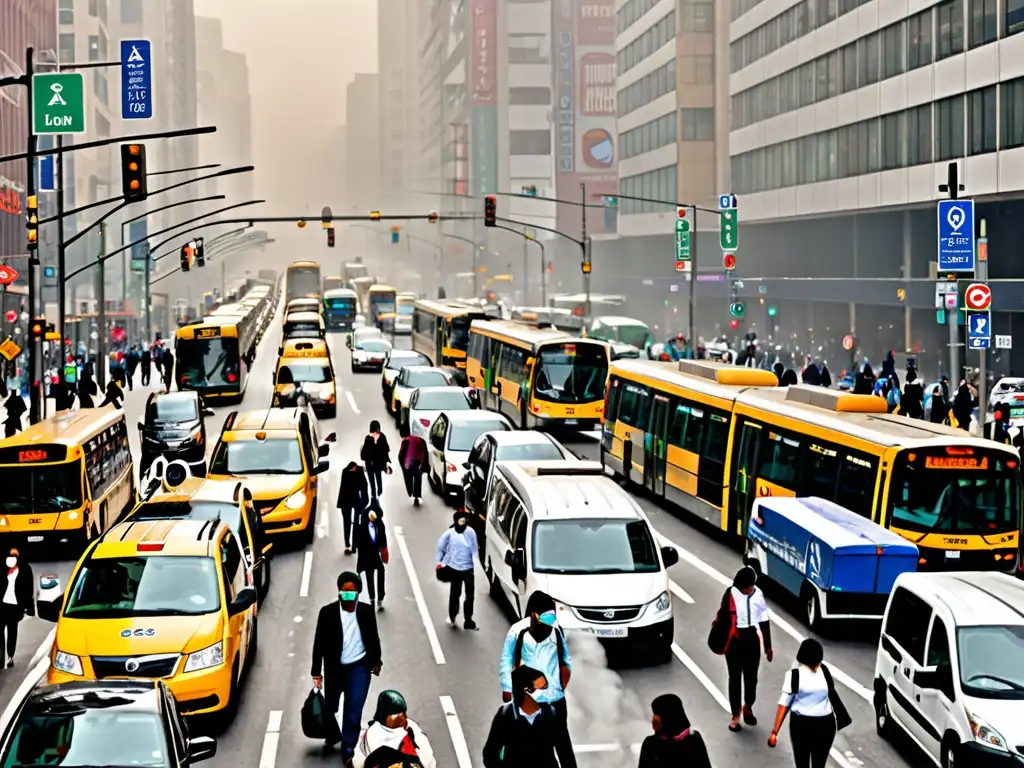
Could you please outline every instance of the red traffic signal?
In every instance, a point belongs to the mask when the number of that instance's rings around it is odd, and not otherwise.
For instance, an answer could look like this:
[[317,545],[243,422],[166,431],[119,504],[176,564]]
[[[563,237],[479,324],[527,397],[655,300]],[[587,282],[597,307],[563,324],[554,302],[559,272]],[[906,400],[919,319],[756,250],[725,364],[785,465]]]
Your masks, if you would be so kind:
[[495,196],[491,195],[485,198],[484,224],[488,227],[495,227],[496,225],[497,200]]
[[723,266],[726,271],[731,271],[735,269],[736,265],[736,259],[735,254],[731,253],[725,253],[723,256]]
[[735,319],[734,319],[730,321],[730,327],[732,330],[736,330],[739,328],[740,324],[739,320]]
[[680,219],[684,219],[686,216],[686,211],[685,207],[678,207],[677,210],[677,217]]
[[328,247],[333,248],[335,247],[335,229],[332,227],[326,230],[327,234],[327,243]]

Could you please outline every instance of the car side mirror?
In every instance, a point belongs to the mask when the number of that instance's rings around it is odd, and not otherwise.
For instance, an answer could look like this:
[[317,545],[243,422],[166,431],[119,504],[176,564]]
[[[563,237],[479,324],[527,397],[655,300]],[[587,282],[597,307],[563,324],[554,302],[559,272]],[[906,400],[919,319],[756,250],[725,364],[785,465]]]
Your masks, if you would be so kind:
[[235,598],[231,603],[229,609],[230,615],[236,615],[241,613],[256,604],[259,595],[254,587],[245,587],[239,591]]
[[330,446],[327,444],[323,444],[318,447],[318,456],[322,458],[329,456]]
[[468,462],[464,462],[463,465],[462,465],[464,469],[469,470],[471,469],[471,464]]
[[43,574],[39,580],[39,596],[36,602],[36,608],[37,616],[42,620],[53,623],[57,622],[64,600],[64,592],[59,578],[53,574]]
[[321,474],[325,472],[329,469],[329,461],[325,460],[319,462],[313,469],[311,473],[313,475],[317,475]]
[[335,443],[337,440],[337,436],[335,432],[331,432],[324,438],[324,442],[331,443]]
[[215,738],[206,736],[198,736],[189,739],[188,746],[188,755],[190,762],[197,762],[209,759],[215,756],[217,752],[217,742]]
[[679,555],[677,550],[673,547],[669,546],[661,547],[661,554],[664,565],[666,569],[675,565],[679,562]]
[[138,428],[141,432],[142,431],[145,429],[145,426],[143,422],[138,422]]
[[215,411],[211,408],[203,408],[202,413],[203,417],[211,417],[215,415]]

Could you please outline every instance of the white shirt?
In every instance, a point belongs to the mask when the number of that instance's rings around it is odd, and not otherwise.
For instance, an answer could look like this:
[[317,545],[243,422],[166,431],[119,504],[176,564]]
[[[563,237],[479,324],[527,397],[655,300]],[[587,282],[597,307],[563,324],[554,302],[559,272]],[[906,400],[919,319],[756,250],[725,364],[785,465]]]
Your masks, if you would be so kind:
[[343,665],[356,663],[366,657],[366,651],[357,619],[356,611],[347,611],[339,604],[343,638],[343,643],[340,663]]
[[376,527],[374,523],[370,522],[368,525],[368,532],[372,543],[376,543],[377,539],[377,531]]
[[829,701],[827,681],[820,667],[815,671],[803,665],[796,667],[799,672],[799,691],[791,691],[792,675],[792,670],[785,675],[779,705],[788,707],[792,713],[809,717],[819,717],[831,715],[834,711]]
[[760,624],[769,620],[768,608],[762,591],[755,586],[752,594],[748,596],[735,587],[730,588],[736,609],[736,625],[738,629],[756,628]]
[[8,582],[2,602],[8,605],[18,605],[15,588],[16,581],[20,570],[16,567],[8,574]]

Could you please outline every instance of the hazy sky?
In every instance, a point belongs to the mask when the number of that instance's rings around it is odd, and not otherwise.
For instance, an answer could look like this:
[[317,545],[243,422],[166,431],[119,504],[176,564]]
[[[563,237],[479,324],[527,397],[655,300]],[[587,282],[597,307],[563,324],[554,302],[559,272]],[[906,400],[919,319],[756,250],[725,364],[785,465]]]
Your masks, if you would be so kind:
[[247,55],[253,115],[253,163],[256,167],[255,192],[281,213],[307,210],[318,213],[322,205],[330,203],[330,192],[339,188],[324,165],[324,154],[334,130],[345,122],[345,88],[356,72],[377,72],[377,0],[195,0],[195,14],[222,19],[225,47]]

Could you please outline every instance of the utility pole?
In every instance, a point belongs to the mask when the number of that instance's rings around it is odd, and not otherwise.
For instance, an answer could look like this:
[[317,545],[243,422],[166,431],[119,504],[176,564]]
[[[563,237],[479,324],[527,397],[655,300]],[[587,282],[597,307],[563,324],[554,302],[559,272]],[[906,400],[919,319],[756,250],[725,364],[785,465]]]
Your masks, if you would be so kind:
[[584,315],[585,322],[589,323],[591,316],[591,298],[590,249],[587,234],[587,209],[586,182],[580,182],[582,206],[581,204],[581,235],[582,257],[585,298]]
[[100,244],[97,258],[98,262],[97,305],[98,332],[97,343],[97,359],[96,370],[97,382],[101,390],[105,385],[105,379],[107,370],[106,349],[106,318],[105,295],[106,227],[105,222],[100,222],[99,227]]
[[146,251],[144,275],[144,286],[143,293],[145,305],[144,306],[145,320],[144,330],[146,343],[151,345],[153,338],[152,334],[151,311],[150,278],[152,257],[152,253],[147,242]]
[[[33,94],[32,81],[34,74],[34,48],[30,47],[26,50],[24,77],[26,87],[27,148],[26,169],[26,201],[37,201],[36,172],[35,165],[38,142],[33,123]],[[40,393],[42,377],[40,367],[40,341],[29,337],[28,346],[29,424],[36,424],[40,419]],[[39,265],[38,242],[28,245],[29,264],[28,271],[28,302],[29,322],[34,323],[38,313],[38,280],[37,273]],[[38,215],[30,210],[29,215]]]
[[[985,433],[984,431],[987,414],[987,349],[983,348],[979,350],[979,382],[978,387],[979,425],[983,437]],[[983,217],[980,221],[980,237],[979,246],[976,251],[975,282],[983,284],[988,284],[988,271],[987,223]]]
[[[959,307],[954,307],[951,311],[947,309],[947,321],[949,329],[949,353],[951,389],[955,390],[960,380],[959,344],[960,346],[958,325],[959,315]],[[948,192],[948,199],[953,200],[959,199],[959,192],[963,190],[963,185],[959,184],[958,173],[958,163],[954,161],[948,164],[947,183],[939,186],[939,192]]]
[[691,258],[689,264],[688,329],[687,337],[691,350],[695,358],[697,353],[697,341],[695,335],[695,304],[698,262],[697,244],[699,239],[698,218],[698,209],[695,205],[691,207],[693,222],[693,233],[691,239]]
[[66,326],[66,291],[67,287],[64,282],[66,251],[64,245],[65,239],[64,216],[65,211],[63,153],[63,134],[57,134],[56,139],[56,147],[58,151],[55,158],[56,193],[57,259],[57,288],[58,310],[57,329],[60,335],[62,348],[61,353],[63,358],[64,351]]

